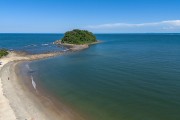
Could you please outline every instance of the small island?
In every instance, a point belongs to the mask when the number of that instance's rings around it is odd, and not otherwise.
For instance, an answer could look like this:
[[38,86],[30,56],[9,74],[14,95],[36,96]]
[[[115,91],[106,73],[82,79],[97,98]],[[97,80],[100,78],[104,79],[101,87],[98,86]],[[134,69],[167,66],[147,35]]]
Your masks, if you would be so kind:
[[98,43],[98,42],[95,35],[93,33],[86,30],[84,30],[74,29],[74,30],[66,32],[63,38],[62,39],[55,42],[54,43],[54,44],[61,45],[67,47],[71,50],[75,51],[84,49],[89,47],[89,45]]
[[8,55],[8,51],[5,49],[0,49],[0,58],[4,56]]
[[76,29],[71,31],[66,32],[64,37],[63,37],[61,42],[64,43],[73,44],[80,45],[85,44],[89,44],[95,42],[97,42],[95,35],[92,35],[94,34],[86,30],[82,30]]

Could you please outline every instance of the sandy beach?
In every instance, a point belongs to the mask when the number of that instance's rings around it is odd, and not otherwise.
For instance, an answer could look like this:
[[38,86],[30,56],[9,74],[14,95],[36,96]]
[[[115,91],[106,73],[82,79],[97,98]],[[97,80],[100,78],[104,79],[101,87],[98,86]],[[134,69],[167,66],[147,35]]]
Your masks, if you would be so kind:
[[[83,118],[62,104],[60,104],[60,108],[58,105],[58,110],[52,102],[43,96],[32,91],[25,85],[23,83],[18,76],[20,75],[16,73],[16,68],[17,64],[19,64],[24,61],[30,61],[48,58],[57,56],[62,55],[69,52],[66,51],[56,52],[51,53],[37,54],[31,55],[19,52],[12,51],[5,57],[0,58],[1,65],[0,66],[0,107],[1,105],[0,114],[0,120],[83,120]],[[70,52],[73,52],[82,50],[88,48],[90,44],[82,45],[78,45],[64,44],[62,45],[69,49],[67,50]],[[32,83],[30,81],[31,87],[33,87]],[[99,41],[95,43],[92,44],[95,44],[99,43]]]
[[27,61],[36,60],[44,58],[52,57],[54,56],[64,54],[62,53],[53,53],[34,55],[24,55],[18,54],[15,52],[10,52],[8,56],[1,58],[0,60],[2,63],[0,66],[0,107],[1,105],[0,114],[0,120],[81,120],[81,117],[76,117],[79,115],[72,114],[74,113],[70,111],[63,105],[61,105],[61,108],[56,108],[55,106],[51,101],[37,93],[32,91],[26,86],[23,83],[19,78],[17,72],[15,71],[16,69],[17,64],[20,64],[22,60],[23,61]]

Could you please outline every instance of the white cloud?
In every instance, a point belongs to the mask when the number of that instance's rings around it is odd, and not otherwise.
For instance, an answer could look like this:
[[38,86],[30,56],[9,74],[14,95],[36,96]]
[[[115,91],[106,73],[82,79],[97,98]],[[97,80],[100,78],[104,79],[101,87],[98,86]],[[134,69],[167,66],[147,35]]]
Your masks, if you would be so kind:
[[169,21],[163,21],[164,24],[171,25],[176,27],[180,27],[180,20],[171,20]]
[[90,25],[85,27],[88,29],[111,29],[126,28],[143,28],[147,27],[145,28],[149,27],[154,28],[152,27],[157,28],[164,30],[173,29],[180,29],[180,20],[169,20],[167,21],[154,22],[148,23],[140,23],[136,24],[126,23],[118,23],[108,24],[94,25]]

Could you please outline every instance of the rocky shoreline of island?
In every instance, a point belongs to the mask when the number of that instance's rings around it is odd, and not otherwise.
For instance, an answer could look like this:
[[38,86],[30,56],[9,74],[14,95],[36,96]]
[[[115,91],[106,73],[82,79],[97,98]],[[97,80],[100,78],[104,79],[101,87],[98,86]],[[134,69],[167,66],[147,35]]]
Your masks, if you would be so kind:
[[53,44],[58,45],[64,46],[65,47],[72,51],[78,51],[89,48],[91,45],[98,44],[102,42],[99,40],[95,42],[91,43],[83,44],[78,44],[80,45],[76,44],[62,43],[62,40],[58,40],[54,42],[53,43]]

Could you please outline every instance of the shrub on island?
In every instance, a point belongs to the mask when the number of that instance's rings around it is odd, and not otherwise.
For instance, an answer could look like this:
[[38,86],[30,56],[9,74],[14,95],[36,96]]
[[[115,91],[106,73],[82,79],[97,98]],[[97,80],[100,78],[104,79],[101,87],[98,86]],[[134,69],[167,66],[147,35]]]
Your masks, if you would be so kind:
[[74,29],[74,30],[66,32],[64,36],[61,41],[62,43],[73,44],[81,45],[82,44],[90,44],[94,42],[97,42],[95,35],[93,35],[93,33],[86,30],[84,30]]
[[0,58],[4,56],[8,55],[8,51],[5,49],[0,49]]

